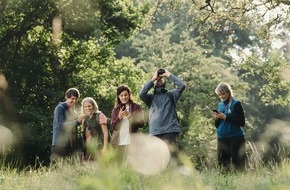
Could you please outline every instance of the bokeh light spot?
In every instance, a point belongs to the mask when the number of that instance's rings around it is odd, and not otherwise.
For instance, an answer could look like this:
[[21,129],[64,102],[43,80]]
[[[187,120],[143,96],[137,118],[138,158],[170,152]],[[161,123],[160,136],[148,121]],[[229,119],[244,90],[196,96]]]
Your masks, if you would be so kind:
[[131,143],[128,147],[128,155],[127,160],[130,166],[135,170],[140,173],[147,175],[153,175],[158,173],[164,170],[167,166],[170,160],[170,153],[167,144],[163,141],[156,137],[140,134],[135,134],[131,136]]

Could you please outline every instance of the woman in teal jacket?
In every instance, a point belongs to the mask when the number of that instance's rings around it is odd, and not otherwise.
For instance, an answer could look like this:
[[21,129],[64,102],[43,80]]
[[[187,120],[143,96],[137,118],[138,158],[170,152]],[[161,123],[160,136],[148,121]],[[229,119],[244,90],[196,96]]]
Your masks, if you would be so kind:
[[218,105],[217,110],[212,112],[212,114],[215,120],[216,131],[218,136],[217,142],[218,162],[225,170],[229,169],[231,162],[235,169],[243,169],[245,166],[245,143],[244,132],[242,128],[245,124],[245,120],[244,111],[240,101],[233,98],[233,93],[231,88],[229,84],[222,82],[215,88],[215,93],[220,97],[221,101]]

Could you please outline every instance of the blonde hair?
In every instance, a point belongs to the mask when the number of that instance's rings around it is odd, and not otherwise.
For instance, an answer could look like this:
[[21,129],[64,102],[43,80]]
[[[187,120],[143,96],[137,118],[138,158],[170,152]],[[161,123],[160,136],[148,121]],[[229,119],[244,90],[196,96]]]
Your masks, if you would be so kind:
[[228,105],[229,109],[228,113],[231,113],[231,109],[230,109],[233,99],[233,93],[232,89],[230,85],[224,82],[220,82],[217,87],[216,86],[215,92],[217,95],[227,93],[229,93],[230,98],[229,99],[229,103]]
[[81,114],[85,115],[84,104],[86,102],[90,103],[91,105],[92,103],[93,109],[93,113],[97,113],[99,112],[99,108],[96,102],[93,98],[89,97],[87,97],[83,99],[81,105]]
[[220,94],[229,93],[230,97],[233,98],[233,93],[232,89],[230,85],[224,82],[220,82],[222,83],[219,83],[215,90],[215,92],[217,95]]

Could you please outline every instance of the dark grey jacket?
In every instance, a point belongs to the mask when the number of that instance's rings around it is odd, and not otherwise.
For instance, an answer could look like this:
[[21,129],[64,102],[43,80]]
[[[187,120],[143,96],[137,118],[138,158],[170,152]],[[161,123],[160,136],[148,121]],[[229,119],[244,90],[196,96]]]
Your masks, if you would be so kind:
[[178,121],[174,104],[170,99],[168,93],[172,93],[173,101],[176,103],[179,98],[184,90],[185,86],[184,82],[177,77],[172,74],[167,79],[172,82],[176,85],[176,88],[167,92],[159,93],[158,94],[148,93],[153,86],[153,81],[151,80],[146,83],[143,87],[139,93],[140,99],[148,106],[149,110],[149,126],[150,124],[149,133],[151,135],[156,135],[174,132],[180,132]]

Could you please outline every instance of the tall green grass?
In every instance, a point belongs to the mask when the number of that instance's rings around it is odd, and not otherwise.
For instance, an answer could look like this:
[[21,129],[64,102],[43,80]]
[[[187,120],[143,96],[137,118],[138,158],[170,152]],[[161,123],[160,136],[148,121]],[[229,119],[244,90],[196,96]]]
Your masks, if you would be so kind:
[[[182,165],[178,165],[173,162],[163,171],[154,175],[143,175],[136,172],[128,166],[126,167],[115,158],[113,154],[109,153],[106,157],[98,162],[90,162],[85,166],[81,166],[79,158],[74,158],[63,161],[49,167],[44,167],[37,168],[29,167],[20,171],[11,167],[2,165],[0,169],[0,189],[10,189],[21,190],[30,189],[47,190],[56,189],[70,190],[74,189],[87,190],[91,189],[110,190],[137,190],[135,189],[166,190],[218,190],[247,189],[270,190],[274,189],[285,190],[290,188],[290,161],[286,158],[279,164],[267,163],[269,164],[262,163],[259,158],[249,160],[250,163],[244,172],[231,172],[225,173],[216,168],[205,168],[200,171],[195,170],[193,165],[185,155],[181,158]],[[254,156],[259,154],[253,154]]]

